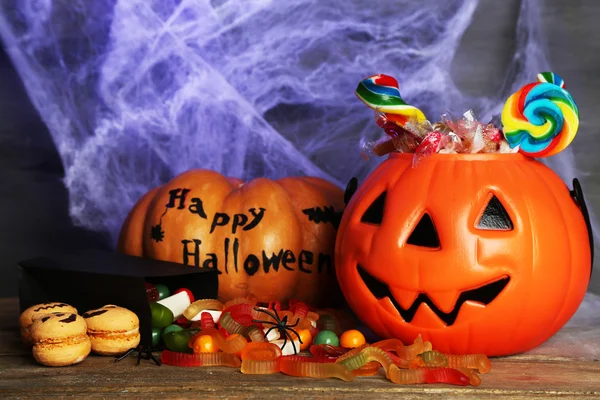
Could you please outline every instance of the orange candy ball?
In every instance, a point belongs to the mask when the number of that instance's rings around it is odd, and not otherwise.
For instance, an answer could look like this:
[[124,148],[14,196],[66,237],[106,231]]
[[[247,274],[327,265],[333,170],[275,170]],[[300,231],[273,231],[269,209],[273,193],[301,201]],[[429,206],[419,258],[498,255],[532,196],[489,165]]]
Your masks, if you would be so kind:
[[343,333],[340,338],[340,346],[344,348],[355,348],[361,346],[367,342],[364,336],[360,331],[356,330],[348,330]]
[[193,349],[194,353],[215,353],[219,351],[217,344],[213,341],[212,337],[208,335],[202,335],[194,342]]
[[[297,331],[300,339],[301,341],[300,350],[302,351],[306,350],[311,346],[313,338],[309,330],[307,329],[302,329]],[[292,336],[294,336],[293,333]]]

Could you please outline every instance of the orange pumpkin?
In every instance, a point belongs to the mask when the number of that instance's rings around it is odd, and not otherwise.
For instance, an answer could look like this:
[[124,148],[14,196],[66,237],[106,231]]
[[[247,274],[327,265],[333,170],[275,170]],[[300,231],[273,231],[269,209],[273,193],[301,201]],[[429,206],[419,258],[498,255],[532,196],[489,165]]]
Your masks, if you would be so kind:
[[125,221],[120,234],[118,250],[127,254],[217,269],[219,273],[219,300],[225,301],[253,293],[259,301],[287,301],[294,298],[316,305],[334,302],[336,291],[342,299],[335,277],[333,255],[336,230],[336,217],[343,207],[343,191],[325,180],[313,177],[286,178],[275,181],[261,178],[245,183],[238,179],[228,178],[210,170],[192,170],[178,176],[164,186],[153,189],[136,204]]
[[415,168],[411,167],[412,154],[392,153],[361,185],[348,204],[339,228],[335,252],[337,276],[344,295],[357,316],[381,337],[397,337],[405,343],[412,343],[420,333],[437,350],[455,354],[482,353],[492,356],[514,354],[534,348],[548,339],[565,324],[576,311],[586,293],[591,271],[591,239],[585,205],[579,192],[577,203],[566,186],[552,170],[535,160],[519,154],[433,155]]

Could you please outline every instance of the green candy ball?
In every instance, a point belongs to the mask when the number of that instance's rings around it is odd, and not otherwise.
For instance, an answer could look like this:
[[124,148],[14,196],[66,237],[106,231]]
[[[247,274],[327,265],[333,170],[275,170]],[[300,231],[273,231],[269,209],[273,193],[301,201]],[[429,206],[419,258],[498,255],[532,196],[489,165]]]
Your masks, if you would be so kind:
[[152,328],[152,345],[154,348],[158,348],[160,344],[162,335],[162,329],[160,328]]
[[162,284],[157,284],[155,285],[154,285],[157,290],[159,295],[158,300],[161,300],[171,295],[171,293],[169,289],[166,285]]
[[335,333],[331,331],[326,330],[322,330],[324,331],[319,332],[314,340],[313,344],[325,344],[333,346],[339,346],[340,342],[339,343],[339,339]]
[[173,323],[174,317],[172,311],[168,308],[158,303],[150,303],[152,319],[152,327],[157,328],[165,328]]
[[178,325],[173,324],[168,326],[163,330],[162,335],[163,337],[167,334],[171,332],[180,331],[184,329],[182,327]]

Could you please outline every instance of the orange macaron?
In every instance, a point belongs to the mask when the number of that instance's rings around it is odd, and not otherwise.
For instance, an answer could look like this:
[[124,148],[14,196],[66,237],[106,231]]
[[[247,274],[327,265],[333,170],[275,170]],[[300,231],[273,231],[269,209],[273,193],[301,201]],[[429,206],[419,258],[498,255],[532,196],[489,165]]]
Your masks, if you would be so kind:
[[87,311],[82,315],[87,324],[87,333],[91,341],[92,351],[97,354],[114,356],[121,355],[133,348],[137,347],[140,342],[139,320],[136,314],[125,308],[114,305],[106,305],[98,309]]
[[75,364],[81,362],[89,355],[91,348],[90,340],[87,335],[87,327],[84,319],[75,313],[65,313],[62,312],[36,316],[31,327],[31,338],[33,341],[33,346],[32,350],[34,358],[41,364],[49,366],[65,366]]
[[28,346],[32,346],[33,344],[31,337],[30,329],[34,321],[38,316],[56,312],[73,313],[78,314],[77,310],[73,307],[65,303],[59,302],[51,302],[47,303],[39,304],[30,307],[21,314],[19,321],[22,342]]

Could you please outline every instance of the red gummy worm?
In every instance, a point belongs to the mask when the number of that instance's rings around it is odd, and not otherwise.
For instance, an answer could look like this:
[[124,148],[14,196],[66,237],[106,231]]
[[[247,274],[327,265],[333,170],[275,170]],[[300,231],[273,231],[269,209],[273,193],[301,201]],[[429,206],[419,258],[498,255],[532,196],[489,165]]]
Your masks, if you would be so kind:
[[216,329],[215,323],[213,318],[211,314],[207,312],[202,312],[201,315],[200,323],[201,327],[202,330],[211,329]]
[[192,354],[183,353],[177,352],[173,352],[169,350],[164,350],[161,354],[161,362],[166,365],[185,367],[198,367],[203,365],[202,359]]
[[431,369],[423,369],[425,383],[446,383],[465,386],[469,385],[470,381],[469,377],[457,370],[450,368],[435,368]]
[[244,303],[238,303],[240,304],[235,304],[230,306],[226,308],[222,311],[223,313],[228,312],[238,315],[241,314],[246,314],[250,315],[252,310],[252,306],[250,304]]

